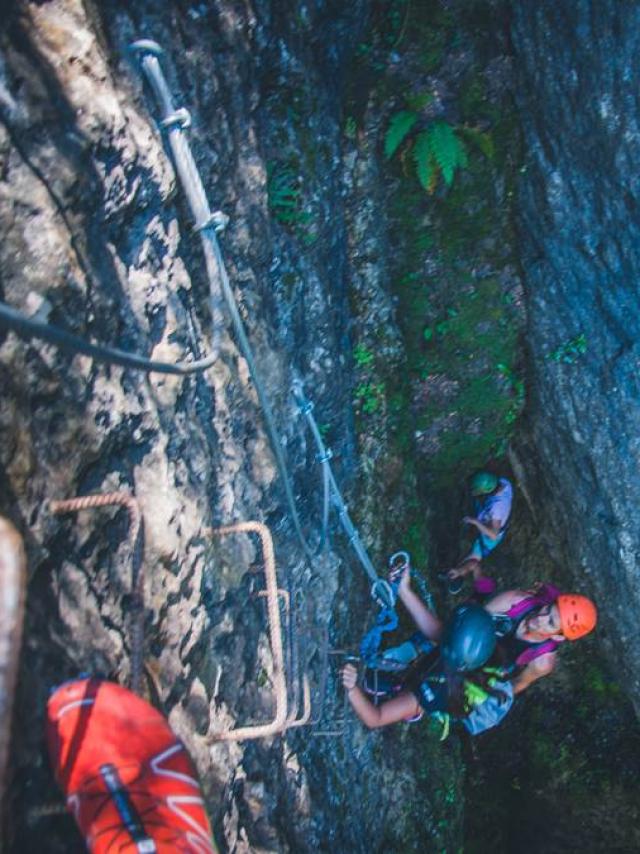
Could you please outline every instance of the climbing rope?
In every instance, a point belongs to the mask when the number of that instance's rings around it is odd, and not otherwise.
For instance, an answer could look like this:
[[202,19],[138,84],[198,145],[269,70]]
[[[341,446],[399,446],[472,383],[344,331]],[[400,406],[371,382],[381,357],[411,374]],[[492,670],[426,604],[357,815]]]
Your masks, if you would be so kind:
[[4,793],[6,768],[9,750],[13,699],[18,670],[18,665],[23,626],[26,579],[26,562],[22,539],[11,523],[0,516],[0,803]]
[[130,629],[131,666],[130,685],[132,691],[137,694],[141,693],[143,675],[144,633],[144,586],[143,559],[144,542],[142,517],[138,503],[134,497],[124,491],[97,495],[84,496],[65,500],[53,500],[49,502],[49,509],[51,513],[58,515],[115,505],[125,507],[129,516],[129,540],[132,564],[131,579],[131,606]]
[[[313,404],[305,396],[302,383],[298,381],[293,384],[293,394],[300,411],[304,416],[313,436],[318,451],[317,460],[323,464],[325,476],[330,492],[330,499],[336,509],[339,521],[362,566],[372,582],[371,596],[385,608],[393,609],[396,599],[396,595],[389,582],[379,577],[363,544],[359,534],[352,522],[329,462],[332,456],[331,451],[326,448],[317,424],[313,415]],[[328,521],[324,521],[323,525],[328,525]]]
[[[282,450],[281,441],[275,426],[275,421],[236,302],[216,234],[229,219],[219,212],[212,214],[206,196],[200,175],[184,133],[190,125],[190,116],[185,108],[176,109],[158,58],[164,52],[158,44],[149,40],[140,40],[132,43],[131,48],[138,56],[142,70],[159,104],[162,115],[160,125],[166,132],[178,175],[195,220],[195,229],[200,233],[206,257],[207,251],[215,260],[225,304],[231,318],[240,349],[247,363],[263,413],[265,424],[280,476],[283,484],[295,531],[306,555],[312,559],[324,546],[326,528],[321,536],[319,548],[315,549],[310,546],[303,532]],[[329,511],[323,511],[324,518]]]

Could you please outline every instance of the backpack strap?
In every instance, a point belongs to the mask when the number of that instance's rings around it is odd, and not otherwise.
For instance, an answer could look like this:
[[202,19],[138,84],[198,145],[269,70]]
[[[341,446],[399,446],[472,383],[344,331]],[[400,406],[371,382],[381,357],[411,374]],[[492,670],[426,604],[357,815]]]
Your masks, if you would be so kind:
[[515,603],[505,614],[512,619],[518,619],[526,614],[535,608],[554,603],[560,594],[559,590],[555,586],[548,584],[542,584],[539,589]]
[[560,643],[552,639],[549,639],[539,644],[531,645],[518,656],[515,663],[517,667],[523,667],[527,665],[537,658],[546,654],[555,652]]

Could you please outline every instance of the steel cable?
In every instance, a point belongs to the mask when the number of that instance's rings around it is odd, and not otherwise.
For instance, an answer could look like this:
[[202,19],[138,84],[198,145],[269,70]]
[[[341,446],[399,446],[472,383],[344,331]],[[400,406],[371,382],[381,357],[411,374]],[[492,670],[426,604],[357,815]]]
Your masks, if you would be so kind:
[[323,465],[324,469],[325,481],[330,491],[330,499],[337,512],[340,523],[348,538],[350,544],[372,583],[371,595],[386,607],[393,608],[396,597],[390,584],[378,575],[366,550],[358,532],[351,519],[329,462],[332,456],[331,451],[327,449],[313,414],[313,403],[306,398],[301,382],[295,382],[293,388],[293,394],[299,409],[305,418],[314,439],[318,451],[317,458]]
[[14,332],[20,337],[26,340],[38,338],[54,345],[59,349],[76,354],[82,354],[101,362],[119,365],[123,367],[150,373],[185,375],[202,371],[214,364],[218,357],[215,352],[205,358],[192,362],[169,363],[152,360],[140,355],[101,344],[94,344],[79,336],[35,318],[31,318],[4,302],[0,301],[0,325]]
[[[176,109],[158,57],[163,53],[158,43],[148,40],[138,40],[130,46],[139,56],[141,68],[158,102],[162,116],[160,126],[165,129],[177,171],[195,221],[195,228],[201,232],[202,239],[208,243],[217,264],[222,294],[233,325],[239,347],[247,363],[263,414],[266,429],[282,481],[296,534],[307,557],[314,558],[324,546],[326,538],[326,527],[322,532],[318,549],[311,547],[304,534],[274,418],[267,394],[256,365],[255,358],[240,315],[216,235],[216,230],[226,219],[221,213],[212,214],[206,196],[200,175],[184,133],[190,122],[189,113],[184,109]],[[325,507],[323,518],[328,518],[328,511]]]

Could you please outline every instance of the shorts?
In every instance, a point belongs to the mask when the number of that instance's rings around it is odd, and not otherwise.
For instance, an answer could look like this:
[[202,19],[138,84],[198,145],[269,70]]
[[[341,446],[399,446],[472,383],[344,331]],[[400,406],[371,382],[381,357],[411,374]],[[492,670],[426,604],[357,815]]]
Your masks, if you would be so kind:
[[488,556],[502,541],[505,535],[504,529],[498,535],[496,539],[494,540],[481,534],[474,541],[470,551],[462,562],[473,559],[479,561]]

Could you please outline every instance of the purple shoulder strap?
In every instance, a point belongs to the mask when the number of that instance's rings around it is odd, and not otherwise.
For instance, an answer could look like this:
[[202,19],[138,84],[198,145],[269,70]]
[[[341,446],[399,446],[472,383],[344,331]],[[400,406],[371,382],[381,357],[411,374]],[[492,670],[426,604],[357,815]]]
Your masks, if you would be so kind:
[[517,619],[537,607],[555,602],[559,594],[559,590],[552,585],[548,584],[543,584],[539,591],[516,602],[505,614],[512,619]]
[[[535,608],[555,602],[561,592],[551,584],[543,584],[536,594],[525,597],[510,608],[506,615],[513,619],[518,619]],[[515,664],[520,667],[525,666],[537,658],[545,654],[554,652],[560,644],[557,640],[549,639],[538,644],[532,644],[517,657]]]
[[531,645],[523,652],[518,656],[515,663],[519,667],[523,667],[542,655],[554,652],[559,645],[558,641],[550,639],[539,644]]

